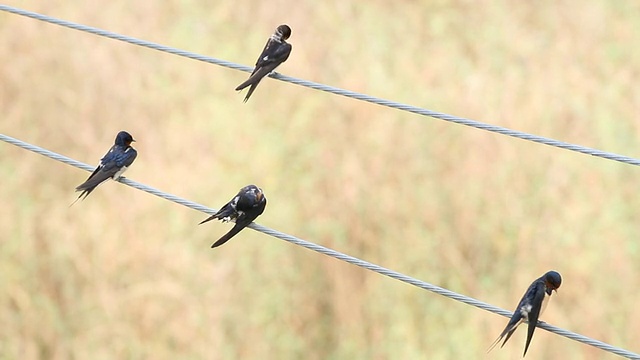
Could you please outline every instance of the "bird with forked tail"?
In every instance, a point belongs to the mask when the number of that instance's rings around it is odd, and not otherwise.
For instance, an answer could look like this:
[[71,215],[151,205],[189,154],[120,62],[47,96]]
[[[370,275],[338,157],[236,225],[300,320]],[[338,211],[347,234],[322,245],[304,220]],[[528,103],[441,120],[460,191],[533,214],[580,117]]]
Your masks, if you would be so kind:
[[120,131],[116,136],[114,144],[101,160],[99,164],[85,182],[76,187],[75,191],[82,191],[74,203],[80,199],[85,198],[99,185],[108,179],[116,180],[121,176],[134,161],[137,156],[137,151],[130,144],[135,141],[131,135],[125,131]]
[[544,311],[553,291],[557,291],[562,282],[561,275],[555,271],[549,271],[541,277],[533,281],[523,296],[513,314],[510,320],[500,335],[490,347],[488,351],[490,351],[504,338],[501,348],[506,343],[519,325],[524,322],[528,322],[528,330],[523,356],[525,356],[533,336],[539,317]]
[[235,221],[233,228],[214,243],[211,247],[214,248],[222,245],[255,220],[258,216],[262,214],[265,209],[267,201],[262,189],[254,185],[249,185],[242,188],[233,199],[226,204],[217,212],[201,222],[200,224],[216,219],[226,222]]
[[287,25],[279,25],[272,36],[268,40],[262,52],[256,62],[255,67],[249,78],[243,83],[236,87],[236,92],[250,86],[249,90],[243,101],[246,103],[262,79],[277,68],[281,64],[287,60],[293,47],[285,41],[291,36],[291,28]]

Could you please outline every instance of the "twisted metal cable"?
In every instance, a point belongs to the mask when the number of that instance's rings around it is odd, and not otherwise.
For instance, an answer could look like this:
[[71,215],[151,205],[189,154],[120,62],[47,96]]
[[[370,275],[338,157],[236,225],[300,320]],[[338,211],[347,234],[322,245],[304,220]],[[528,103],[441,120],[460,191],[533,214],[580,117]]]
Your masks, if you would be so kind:
[[[283,75],[278,73],[272,73],[270,77],[290,83],[375,104],[442,120],[521,139],[585,154],[633,165],[640,166],[640,159],[630,157],[540,136],[451,115],[364,94],[327,85]],[[13,7],[0,4],[0,10],[61,26],[156,50],[241,71],[251,72],[253,68],[171,47],[89,26],[76,23]]]
[[[513,313],[495,306],[426,282],[360,259],[278,231],[252,222],[248,227],[265,234],[357,266],[414,286],[481,309],[510,318]],[[640,360],[640,355],[629,351],[549,324],[540,320],[537,326],[548,331],[629,359]],[[0,133],[0,140],[60,162],[91,172],[95,169],[91,166],[86,164],[35,145],[24,142]],[[216,210],[123,177],[119,177],[118,181],[134,188],[207,214],[213,214]]]

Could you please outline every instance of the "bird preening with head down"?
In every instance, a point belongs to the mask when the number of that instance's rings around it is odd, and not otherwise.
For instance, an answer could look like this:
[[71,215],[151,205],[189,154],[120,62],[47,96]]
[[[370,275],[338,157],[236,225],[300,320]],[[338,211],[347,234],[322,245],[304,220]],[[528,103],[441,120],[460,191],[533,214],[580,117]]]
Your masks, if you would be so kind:
[[265,209],[267,201],[262,189],[254,185],[249,185],[242,188],[233,199],[226,204],[217,212],[201,222],[200,224],[216,219],[222,220],[224,222],[235,221],[235,224],[231,230],[224,235],[211,246],[213,248],[220,246],[226,242],[255,220],[258,216],[262,214]]
[[95,169],[85,182],[76,187],[75,191],[83,191],[73,203],[82,198],[86,198],[95,188],[106,180],[111,179],[115,180],[122,175],[137,157],[137,151],[130,144],[135,141],[131,135],[125,131],[120,131],[115,138],[115,143],[100,161],[99,165]]
[[285,42],[291,36],[291,28],[287,25],[281,25],[276,28],[274,33],[268,40],[262,52],[256,62],[255,67],[249,78],[235,89],[238,91],[250,86],[248,93],[245,97],[244,102],[248,100],[263,77],[274,71],[277,67],[288,59],[292,48],[291,44]]
[[533,281],[523,296],[513,314],[510,320],[500,335],[491,346],[488,351],[490,351],[504,338],[501,348],[507,342],[518,326],[523,322],[528,322],[528,330],[523,356],[525,356],[533,336],[539,317],[544,311],[553,291],[556,291],[561,286],[562,280],[561,275],[555,271],[549,271],[539,278]]

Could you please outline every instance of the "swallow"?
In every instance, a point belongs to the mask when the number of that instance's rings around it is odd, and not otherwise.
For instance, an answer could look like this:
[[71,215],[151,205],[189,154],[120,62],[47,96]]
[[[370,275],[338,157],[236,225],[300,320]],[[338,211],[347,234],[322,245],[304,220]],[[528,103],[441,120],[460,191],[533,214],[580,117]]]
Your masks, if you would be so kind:
[[114,144],[101,160],[99,164],[93,172],[84,183],[76,187],[75,191],[83,191],[74,203],[84,196],[85,199],[95,188],[106,180],[110,178],[114,180],[121,176],[134,161],[137,156],[137,151],[130,144],[135,141],[131,135],[125,131],[120,131],[116,136]]
[[523,356],[525,356],[533,336],[539,316],[543,313],[553,291],[557,291],[561,284],[562,280],[561,275],[555,271],[549,271],[537,279],[534,280],[525,293],[514,312],[513,315],[501,334],[494,342],[489,349],[490,352],[506,335],[501,347],[507,342],[518,326],[523,322],[528,322],[528,331]]
[[255,220],[258,216],[262,214],[265,209],[267,201],[262,189],[254,185],[249,185],[242,188],[233,199],[226,204],[218,211],[200,223],[202,224],[211,220],[218,219],[224,222],[235,221],[234,227],[211,246],[213,248],[220,246],[226,242]]
[[291,28],[287,25],[280,25],[270,37],[267,42],[262,52],[256,62],[255,67],[249,78],[234,90],[239,91],[249,86],[249,90],[243,102],[247,102],[250,97],[261,80],[264,77],[276,69],[281,64],[287,60],[293,47],[285,41],[291,36]]

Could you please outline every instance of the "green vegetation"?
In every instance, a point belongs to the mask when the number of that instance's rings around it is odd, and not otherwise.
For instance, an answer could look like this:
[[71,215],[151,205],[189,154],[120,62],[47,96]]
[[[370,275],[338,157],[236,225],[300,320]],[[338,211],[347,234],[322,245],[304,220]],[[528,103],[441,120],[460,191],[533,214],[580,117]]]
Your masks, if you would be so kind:
[[[110,40],[0,12],[0,74],[1,132],[95,165],[118,131],[126,128],[137,140],[138,158],[126,176],[217,209],[245,184],[257,183],[270,201],[260,223],[508,309],[512,309],[530,282],[551,268],[561,272],[564,282],[542,320],[638,352],[637,336],[640,332],[640,260],[637,168],[330,95],[270,79],[264,80],[246,105],[233,89],[247,74]],[[230,226],[217,223],[196,226],[206,215],[113,182],[101,186],[84,201],[68,207],[77,195],[72,192],[89,174],[7,144],[0,144],[0,199],[4,200],[0,220],[0,359],[514,359],[522,353],[526,333],[521,328],[504,348],[483,354],[508,320],[248,230],[217,250],[208,248]],[[245,64],[253,64],[267,37],[279,23],[291,25],[293,53],[280,72],[394,100],[640,158],[640,87],[640,7],[636,1],[494,2],[483,5],[465,1],[298,1],[203,2],[177,1],[44,2],[31,0],[9,2],[26,9]],[[539,330],[533,340],[527,359],[609,359],[615,356]]]

